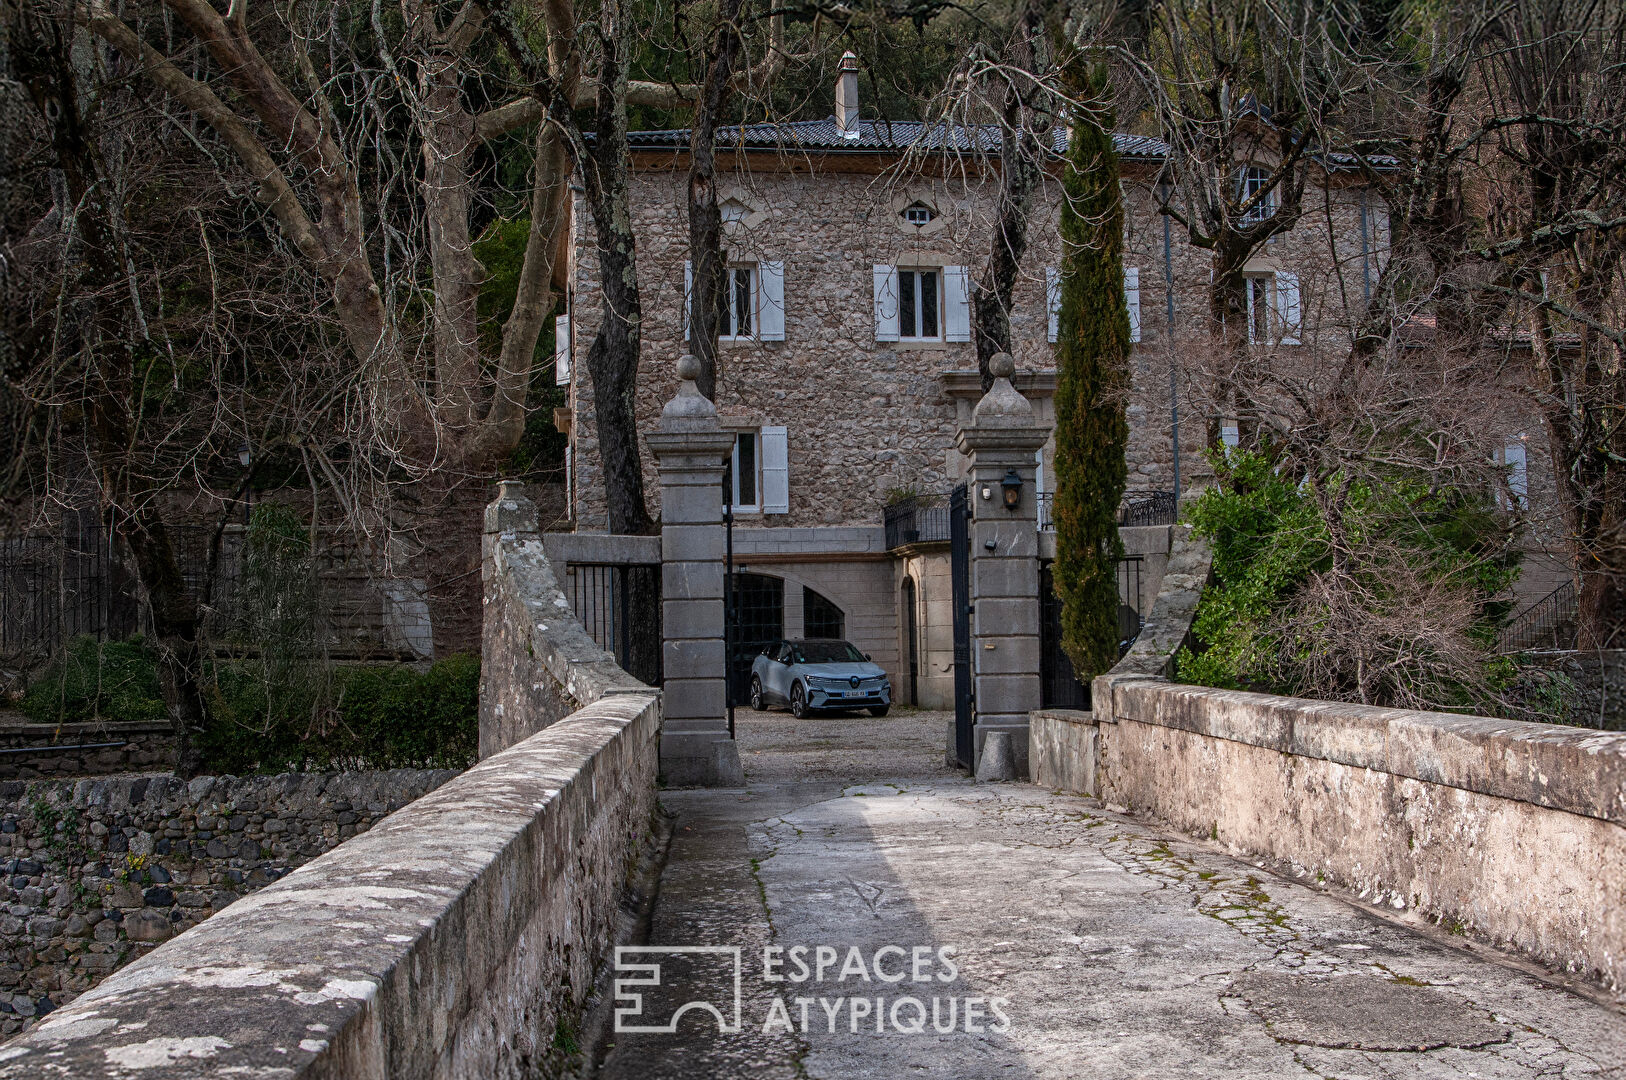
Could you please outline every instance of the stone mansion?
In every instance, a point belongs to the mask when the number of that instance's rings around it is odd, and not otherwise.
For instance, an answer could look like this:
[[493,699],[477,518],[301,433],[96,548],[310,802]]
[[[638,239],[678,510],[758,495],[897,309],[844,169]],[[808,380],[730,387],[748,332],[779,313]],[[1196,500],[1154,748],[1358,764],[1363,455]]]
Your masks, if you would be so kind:
[[[716,402],[723,424],[738,434],[732,469],[736,557],[759,636],[844,635],[893,673],[898,700],[941,707],[950,698],[945,545],[885,535],[882,510],[905,493],[940,495],[964,476],[954,437],[981,394],[968,295],[989,250],[998,171],[968,152],[972,139],[998,135],[864,117],[857,107],[856,64],[847,63],[837,90],[838,114],[827,120],[729,128],[719,131],[718,184],[728,242],[730,311],[719,353]],[[1205,413],[1189,403],[1193,349],[1204,343],[1210,257],[1157,211],[1151,187],[1165,148],[1153,137],[1118,134],[1126,203],[1124,284],[1134,339],[1129,488],[1173,492],[1179,455],[1181,487],[1204,475]],[[1342,337],[1382,269],[1388,216],[1355,171],[1314,172],[1301,221],[1249,263],[1251,332],[1264,347],[1311,352],[1321,334]],[[641,430],[647,430],[677,387],[673,361],[686,350],[688,130],[632,132],[632,206],[644,316],[638,406]],[[559,320],[557,377],[568,386],[569,508],[576,532],[604,531],[606,519],[586,356],[601,308],[591,221],[578,198],[571,249],[569,314]],[[1016,288],[1010,320],[1018,387],[1048,423],[1053,390],[1059,184],[1051,177],[1032,217],[1027,265]],[[1136,538],[1145,560],[1125,602],[1136,609],[1154,594],[1168,540]],[[646,490],[657,496],[653,458],[645,451]],[[1036,485],[1044,491],[1049,447],[1040,452]]]

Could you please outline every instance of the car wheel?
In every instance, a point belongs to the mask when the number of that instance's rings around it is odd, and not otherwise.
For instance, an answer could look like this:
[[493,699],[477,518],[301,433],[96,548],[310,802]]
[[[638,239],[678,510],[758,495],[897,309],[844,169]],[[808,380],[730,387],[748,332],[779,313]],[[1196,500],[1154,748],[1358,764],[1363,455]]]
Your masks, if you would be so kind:
[[760,711],[764,711],[764,703],[762,687],[759,677],[753,677],[750,689],[750,705],[753,710]]
[[885,717],[889,711],[889,705],[882,705],[878,706],[871,706],[868,710],[871,716],[876,718]]
[[805,692],[801,684],[797,683],[792,686],[790,697],[790,706],[792,714],[797,718],[804,718],[808,715],[809,709],[806,701]]

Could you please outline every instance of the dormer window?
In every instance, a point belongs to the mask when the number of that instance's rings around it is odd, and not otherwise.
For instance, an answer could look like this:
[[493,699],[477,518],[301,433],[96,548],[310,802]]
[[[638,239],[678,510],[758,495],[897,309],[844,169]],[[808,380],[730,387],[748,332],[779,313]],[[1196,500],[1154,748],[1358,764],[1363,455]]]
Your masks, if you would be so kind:
[[902,210],[902,218],[909,224],[918,227],[924,226],[932,222],[936,216],[936,211],[922,202],[916,201]]
[[1250,166],[1242,170],[1239,179],[1239,205],[1245,205],[1257,196],[1260,200],[1242,215],[1242,222],[1245,227],[1263,222],[1274,215],[1276,208],[1276,193],[1274,189],[1267,191],[1271,178],[1270,173],[1262,168]]

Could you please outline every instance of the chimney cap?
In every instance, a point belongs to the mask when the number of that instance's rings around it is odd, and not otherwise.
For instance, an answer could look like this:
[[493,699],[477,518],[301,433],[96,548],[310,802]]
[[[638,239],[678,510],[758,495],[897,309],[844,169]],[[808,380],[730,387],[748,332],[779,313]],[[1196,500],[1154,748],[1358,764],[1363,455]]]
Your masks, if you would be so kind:
[[839,70],[844,71],[859,71],[859,65],[858,58],[854,52],[847,50],[842,56],[840,61]]

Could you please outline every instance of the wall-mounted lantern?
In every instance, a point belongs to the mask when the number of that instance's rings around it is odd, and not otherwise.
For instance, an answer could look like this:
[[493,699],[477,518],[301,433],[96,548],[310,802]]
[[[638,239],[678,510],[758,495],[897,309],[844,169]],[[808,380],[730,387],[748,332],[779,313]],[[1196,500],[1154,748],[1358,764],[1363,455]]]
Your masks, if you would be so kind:
[[1022,480],[1014,468],[1008,470],[1001,483],[1004,505],[1007,510],[1013,512],[1017,511],[1021,505]]

